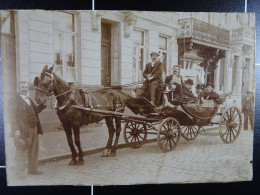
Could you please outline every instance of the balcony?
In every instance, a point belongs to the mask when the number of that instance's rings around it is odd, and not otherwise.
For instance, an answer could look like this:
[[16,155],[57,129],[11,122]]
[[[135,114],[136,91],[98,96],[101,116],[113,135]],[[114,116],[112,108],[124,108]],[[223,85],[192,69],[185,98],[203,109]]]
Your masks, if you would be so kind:
[[191,42],[199,44],[216,48],[226,49],[230,47],[230,31],[210,24],[196,19],[190,18],[186,18],[188,19],[183,19],[179,20],[179,39],[184,39],[188,38],[191,39]]
[[232,30],[232,44],[244,44],[250,46],[254,46],[255,36],[254,29],[248,28],[238,28],[240,29],[236,29]]

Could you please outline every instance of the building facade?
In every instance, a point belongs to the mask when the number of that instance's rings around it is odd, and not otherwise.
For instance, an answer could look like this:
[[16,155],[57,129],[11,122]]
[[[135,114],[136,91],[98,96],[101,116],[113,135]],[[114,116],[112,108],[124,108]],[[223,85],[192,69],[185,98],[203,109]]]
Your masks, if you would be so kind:
[[[139,12],[99,11],[24,11],[1,11],[1,47],[3,92],[10,95],[4,96],[4,104],[9,105],[10,97],[16,93],[16,86],[19,81],[25,80],[32,84],[35,77],[39,75],[42,69],[46,65],[50,66],[54,65],[54,71],[66,81],[75,83],[79,86],[91,89],[100,88],[106,86],[118,86],[133,83],[142,83],[142,72],[149,61],[149,54],[153,51],[159,52],[164,68],[164,76],[171,74],[172,66],[177,64],[181,69],[181,75],[185,78],[192,78],[196,83],[214,82],[216,92],[222,93],[233,91],[232,97],[240,105],[242,94],[248,91],[254,91],[255,87],[254,73],[255,55],[255,18],[253,13],[219,13]],[[57,120],[54,106],[56,101],[52,100],[48,102],[48,109],[42,114],[43,121],[48,122]],[[34,91],[32,87],[30,95],[34,97]]]

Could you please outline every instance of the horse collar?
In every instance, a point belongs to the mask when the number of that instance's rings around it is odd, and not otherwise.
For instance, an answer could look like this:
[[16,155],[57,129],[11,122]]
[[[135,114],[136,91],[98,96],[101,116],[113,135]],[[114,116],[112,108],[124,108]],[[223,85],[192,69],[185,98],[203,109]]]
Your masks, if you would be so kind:
[[57,110],[62,111],[63,110],[71,104],[71,98],[69,98],[63,106],[57,106]]

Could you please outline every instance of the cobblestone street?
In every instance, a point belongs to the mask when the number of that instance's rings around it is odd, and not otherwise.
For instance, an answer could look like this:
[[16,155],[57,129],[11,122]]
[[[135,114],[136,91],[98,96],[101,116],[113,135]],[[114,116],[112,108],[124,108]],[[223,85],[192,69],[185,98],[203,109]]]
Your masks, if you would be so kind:
[[224,144],[219,137],[217,130],[210,130],[204,135],[199,135],[195,140],[188,142],[182,139],[175,150],[167,153],[162,152],[158,147],[156,142],[146,144],[138,149],[127,148],[119,149],[116,157],[102,158],[100,153],[91,154],[84,157],[85,163],[83,166],[67,166],[69,159],[62,160],[43,164],[39,168],[45,174],[37,176],[26,176],[25,181],[18,181],[12,180],[8,185],[22,185],[26,184],[35,185],[60,185],[64,184],[71,185],[115,185],[132,184],[155,183],[209,182],[214,182],[219,181],[224,182],[246,180],[251,180],[252,176],[252,163],[251,165],[253,146],[252,148],[253,131],[246,131],[242,130],[240,135],[236,141],[232,144]]

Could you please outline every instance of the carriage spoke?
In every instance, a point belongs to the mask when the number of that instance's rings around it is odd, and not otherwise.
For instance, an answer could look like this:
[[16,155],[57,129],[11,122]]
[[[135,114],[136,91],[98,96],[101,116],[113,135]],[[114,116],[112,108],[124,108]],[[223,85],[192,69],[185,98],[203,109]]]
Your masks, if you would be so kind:
[[134,136],[130,134],[128,137],[125,137],[128,139],[132,136]]
[[191,129],[193,133],[194,136],[196,134],[194,130],[195,129],[196,131],[195,127],[191,127],[193,128]]
[[[236,137],[234,133],[233,128],[231,128],[231,131],[234,139]],[[230,141],[231,141],[231,140],[230,139]]]
[[232,117],[232,120],[235,120],[238,115],[238,112],[236,112],[236,115]]
[[222,135],[222,137],[224,137],[228,130],[228,129],[227,127],[225,131]]
[[137,136],[140,137],[143,141],[144,139],[145,138],[140,135]]
[[140,142],[138,135],[136,137],[138,141],[139,144]]
[[171,137],[172,142],[173,140],[174,145],[176,145],[176,142],[175,142],[173,137]]
[[133,143],[134,136],[132,136],[132,138],[130,142],[131,143]]

